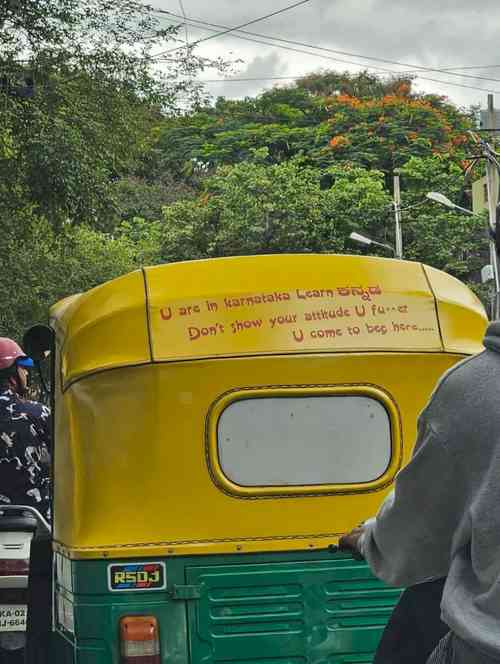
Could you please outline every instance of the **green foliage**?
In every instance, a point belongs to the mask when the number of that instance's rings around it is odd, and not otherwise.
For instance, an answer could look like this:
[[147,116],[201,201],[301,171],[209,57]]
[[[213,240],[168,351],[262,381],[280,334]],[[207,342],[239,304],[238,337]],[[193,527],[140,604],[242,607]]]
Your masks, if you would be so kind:
[[[137,215],[160,217],[161,206],[189,193],[189,188],[164,174],[154,183],[145,177],[157,137],[156,128],[167,113],[174,115],[181,103],[198,101],[204,97],[196,80],[196,73],[208,65],[223,68],[224,64],[196,57],[190,50],[174,50],[160,69],[153,55],[171,47],[178,28],[168,27],[149,6],[134,0],[0,0],[0,215],[1,221],[0,270],[4,291],[0,307],[0,334],[19,335],[26,325],[46,319],[49,304],[66,295],[89,288],[159,257],[148,238],[134,238],[142,222],[133,219]],[[117,232],[114,228],[124,219],[128,222]]]
[[83,225],[77,226],[68,225],[56,234],[50,223],[44,219],[26,214],[23,227],[18,224],[4,228],[3,236],[2,257],[0,264],[0,279],[4,287],[0,305],[0,329],[2,333],[20,338],[26,327],[38,322],[46,322],[48,309],[51,304],[64,297],[87,289],[132,270],[137,266],[135,249],[123,238],[116,239]]
[[160,219],[163,207],[181,199],[192,198],[195,194],[195,190],[183,181],[176,180],[167,172],[160,178],[149,180],[136,176],[130,176],[114,182],[111,187],[111,191],[116,211],[118,221],[125,220],[129,221],[137,217],[153,221]]
[[26,200],[56,227],[61,226],[67,219],[104,225],[113,208],[109,187],[112,178],[132,167],[140,152],[140,139],[148,120],[146,108],[140,100],[120,100],[120,91],[106,85],[94,85],[90,80],[80,77],[68,83],[52,77],[51,87],[31,101],[21,104],[10,98],[4,100],[4,112],[0,112],[5,128],[14,139],[13,155],[0,161],[0,177],[6,182],[13,177],[23,186]]
[[[390,193],[384,187],[383,173],[348,164],[335,164],[325,169],[312,168],[300,158],[277,164],[266,164],[267,150],[254,151],[253,161],[223,167],[205,180],[202,191],[195,200],[180,201],[164,208],[164,222],[160,229],[161,260],[170,261],[243,254],[294,252],[340,252],[359,253],[362,249],[348,240],[351,232],[355,230],[366,234],[373,239],[394,245],[394,221]],[[463,194],[463,180],[460,169],[451,158],[438,155],[429,157],[412,157],[401,171],[402,180],[406,189],[403,196],[403,229],[405,258],[424,262],[444,270],[465,281],[477,280],[480,269],[487,261],[486,223],[484,218],[452,212],[425,199],[425,193],[435,187],[458,202]],[[370,253],[388,254],[384,250],[374,248]]]
[[130,220],[123,221],[117,229],[116,236],[119,240],[125,243],[128,248],[129,254],[133,259],[134,263],[139,267],[156,264],[161,262],[162,227],[160,221],[150,221],[139,217],[135,217]]
[[299,79],[296,84],[298,88],[306,90],[314,95],[328,97],[338,94],[361,98],[379,98],[389,95],[397,94],[403,86],[411,90],[412,77],[396,76],[384,79],[377,75],[364,71],[358,73],[327,71],[312,73]]
[[253,149],[268,148],[268,163],[280,163],[301,154],[310,165],[323,168],[338,162],[347,162],[389,173],[395,168],[403,166],[411,156],[427,157],[437,154],[452,154],[457,161],[464,157],[464,147],[467,143],[466,131],[471,127],[470,118],[440,97],[412,93],[411,81],[397,78],[386,81],[365,72],[355,76],[327,72],[303,78],[295,87],[274,89],[255,98],[234,102],[219,99],[213,107],[205,108],[180,121],[170,120],[161,126],[157,147],[158,153],[163,156],[163,164],[175,173],[182,174],[189,162],[201,163],[210,169],[251,159]]
[[462,169],[451,155],[438,154],[428,157],[419,157],[411,156],[399,171],[405,182],[405,190],[409,196],[413,195],[419,197],[423,191],[429,191],[429,185],[432,185],[434,191],[439,191],[453,200],[461,196],[464,188],[464,181]]
[[[0,160],[0,178],[8,189],[16,182],[23,186],[23,199],[57,228],[68,219],[77,223],[85,222],[109,231],[109,219],[114,209],[111,182],[134,173],[140,166],[154,139],[154,127],[166,111],[176,111],[180,94],[191,100],[199,99],[199,85],[189,82],[199,70],[214,63],[200,59],[184,49],[171,54],[161,74],[152,55],[169,45],[177,30],[172,27],[165,28],[151,8],[135,0],[42,0],[0,0],[0,66],[2,81],[0,88],[0,125],[12,144],[10,153]],[[31,96],[26,96],[28,80],[34,87]]]
[[425,98],[410,98],[404,88],[399,95],[388,95],[379,99],[362,100],[346,95],[333,97],[329,106],[330,118],[322,128],[325,132],[326,144],[315,150],[312,156],[319,165],[328,164],[332,159],[353,161],[368,167],[376,167],[389,174],[396,168],[402,167],[412,156],[423,157],[452,154],[457,161],[464,157],[463,145],[467,143],[466,130],[470,128],[469,118],[464,116],[442,100]]
[[444,211],[438,213],[434,210],[419,211],[418,218],[414,215],[406,218],[406,257],[411,260],[423,260],[427,263],[443,270],[467,282],[479,272],[482,266],[489,261],[487,257],[486,220],[479,216],[475,217],[462,215]]
[[408,258],[422,261],[444,270],[465,281],[478,277],[481,267],[489,261],[486,229],[487,225],[486,217],[481,215],[473,216],[451,211],[434,203],[428,202],[422,205],[426,193],[431,190],[438,191],[459,204],[468,205],[464,190],[464,181],[461,169],[450,156],[440,154],[430,157],[411,157],[400,171],[405,188],[403,207],[410,207],[403,215],[405,231],[406,254]]
[[330,179],[330,187],[322,188],[322,179],[317,170],[306,165],[299,159],[276,165],[245,163],[223,168],[205,181],[203,190],[196,200],[178,202],[164,209],[164,227],[162,233],[162,257],[166,261],[229,255],[292,252],[334,252],[344,250],[346,238],[354,228],[376,228],[387,211],[390,199],[383,190],[383,179],[380,173],[347,166],[332,167],[324,174]]

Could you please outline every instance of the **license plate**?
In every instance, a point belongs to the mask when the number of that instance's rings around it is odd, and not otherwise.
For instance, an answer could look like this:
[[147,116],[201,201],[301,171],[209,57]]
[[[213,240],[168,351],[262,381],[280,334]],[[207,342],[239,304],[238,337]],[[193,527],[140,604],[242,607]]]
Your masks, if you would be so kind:
[[26,631],[27,607],[26,605],[0,605],[0,632],[11,631]]

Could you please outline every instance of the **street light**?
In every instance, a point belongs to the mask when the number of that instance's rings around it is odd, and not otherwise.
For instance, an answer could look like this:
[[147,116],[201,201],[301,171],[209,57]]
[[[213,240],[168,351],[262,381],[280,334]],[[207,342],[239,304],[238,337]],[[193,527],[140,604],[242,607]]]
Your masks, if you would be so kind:
[[370,238],[360,234],[356,232],[352,232],[349,237],[352,241],[368,246],[375,245],[390,251],[394,255],[396,255],[396,251],[395,248],[388,244],[381,243]]
[[461,211],[469,215],[474,215],[474,212],[466,208],[460,206],[454,203],[444,195],[438,192],[428,192],[425,197],[432,201],[436,202],[447,207],[451,209],[456,209]]
[[[490,252],[490,256],[492,277],[495,287],[491,311],[492,319],[497,320],[500,316],[500,282],[498,258],[496,244],[491,232],[489,225],[488,228],[488,233]],[[456,209],[471,216],[475,216],[475,213],[454,203],[444,195],[438,192],[427,192],[426,197],[430,200],[436,202],[452,209]],[[488,270],[482,273],[483,280],[487,276]]]

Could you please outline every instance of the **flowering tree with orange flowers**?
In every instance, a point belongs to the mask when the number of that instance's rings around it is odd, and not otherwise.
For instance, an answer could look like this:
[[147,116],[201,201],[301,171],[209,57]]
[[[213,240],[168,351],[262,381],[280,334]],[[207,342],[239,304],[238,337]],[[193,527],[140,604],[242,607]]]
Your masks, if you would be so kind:
[[280,163],[300,154],[313,166],[323,168],[333,163],[346,162],[369,168],[376,168],[387,174],[400,167],[412,156],[428,157],[436,154],[447,155],[458,162],[464,159],[468,147],[467,131],[471,126],[471,118],[440,96],[413,93],[411,80],[385,80],[366,73],[352,76],[327,72],[304,78],[292,87],[276,88],[257,97],[240,100],[218,99],[214,105],[180,118],[166,120],[160,130],[156,147],[162,168],[167,168],[181,177],[191,177],[196,171],[196,165],[203,164],[206,170],[252,160],[254,151],[263,148],[268,149],[267,164]]
[[463,165],[470,151],[468,131],[472,126],[472,116],[440,96],[415,93],[411,79],[385,79],[366,73],[325,72],[306,76],[292,86],[276,88],[251,99],[229,100],[222,98],[183,117],[166,119],[160,126],[154,148],[155,159],[149,160],[150,176],[168,170],[194,190],[194,197],[166,207],[155,231],[161,236],[161,254],[164,260],[205,256],[274,251],[364,251],[347,240],[352,229],[362,231],[379,241],[394,243],[394,220],[391,206],[393,174],[397,168],[401,173],[405,257],[429,263],[469,282],[476,277],[485,259],[486,242],[482,218],[459,215],[426,200],[425,193],[437,189],[462,206],[470,207],[469,184],[464,178]]
[[458,161],[463,158],[468,141],[467,131],[471,126],[470,118],[459,112],[444,100],[437,97],[418,97],[410,95],[408,85],[401,85],[394,93],[371,99],[355,97],[347,94],[340,94],[328,99],[329,118],[321,124],[320,130],[325,134],[325,142],[312,151],[311,158],[320,166],[339,161],[347,161],[368,167],[375,167],[387,173],[401,167],[412,157],[427,157],[435,155],[449,155]]

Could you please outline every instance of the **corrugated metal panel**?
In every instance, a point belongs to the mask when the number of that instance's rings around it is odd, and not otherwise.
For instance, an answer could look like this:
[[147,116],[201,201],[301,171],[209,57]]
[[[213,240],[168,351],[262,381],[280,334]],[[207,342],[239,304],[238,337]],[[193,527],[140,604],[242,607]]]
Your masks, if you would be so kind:
[[187,570],[187,582],[202,586],[202,599],[189,603],[189,626],[192,663],[213,662],[256,664],[292,664],[318,663],[339,664],[371,662],[383,628],[399,596],[399,591],[387,587],[372,576],[366,565],[341,557],[332,556],[332,560],[200,567],[192,567]]

